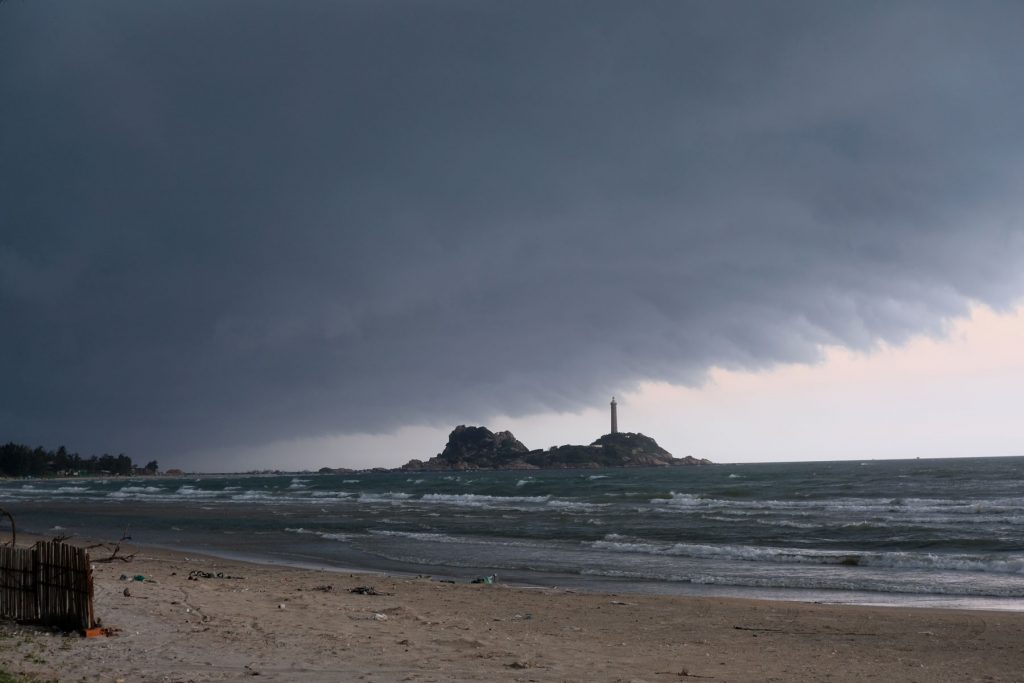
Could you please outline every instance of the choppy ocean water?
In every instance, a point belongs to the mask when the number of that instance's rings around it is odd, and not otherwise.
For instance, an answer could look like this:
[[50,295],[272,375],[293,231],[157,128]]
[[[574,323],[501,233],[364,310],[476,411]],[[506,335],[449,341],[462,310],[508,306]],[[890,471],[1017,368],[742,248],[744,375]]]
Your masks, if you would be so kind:
[[364,473],[328,475],[161,477],[73,481],[23,480],[0,482],[0,505],[16,514],[20,530],[116,540],[126,529],[136,543],[297,565],[421,573],[458,579],[497,573],[500,580],[591,589],[723,595],[843,602],[1024,610],[1024,458],[999,458],[727,465],[658,469],[445,473]]

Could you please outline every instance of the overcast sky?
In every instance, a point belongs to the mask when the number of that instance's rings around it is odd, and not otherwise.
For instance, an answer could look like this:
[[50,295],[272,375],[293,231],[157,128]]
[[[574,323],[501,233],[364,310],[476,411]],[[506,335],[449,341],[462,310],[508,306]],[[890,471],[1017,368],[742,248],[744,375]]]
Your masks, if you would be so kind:
[[[890,392],[919,344],[948,335],[966,320],[1017,335],[1024,280],[1024,5],[1014,2],[415,2],[11,0],[0,5],[0,439],[92,453],[107,451],[198,470],[390,465],[436,453],[455,424],[485,424],[564,442],[598,437],[610,395],[623,395],[635,427],[643,414],[670,411],[653,435],[677,455],[784,458],[796,445],[765,444],[748,408],[718,400],[731,381],[757,380],[766,405],[776,405],[800,367],[826,372],[844,357],[895,361],[874,392]],[[894,454],[878,416],[879,395],[831,378],[827,396],[844,395],[843,420],[866,439],[855,457],[921,455],[927,434]],[[799,400],[788,411],[802,457],[835,455],[835,432],[809,424]],[[1020,433],[1007,425],[1003,439],[946,455],[1005,455],[1024,452]],[[719,441],[688,442],[699,420],[720,423]],[[1009,399],[1001,388],[984,399],[997,406]],[[1020,368],[1011,349],[1003,369]]]

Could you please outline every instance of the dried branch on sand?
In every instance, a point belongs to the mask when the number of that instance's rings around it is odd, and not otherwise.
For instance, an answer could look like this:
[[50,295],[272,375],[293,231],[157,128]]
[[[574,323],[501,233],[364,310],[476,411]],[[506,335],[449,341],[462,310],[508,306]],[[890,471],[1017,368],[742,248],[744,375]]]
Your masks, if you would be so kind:
[[99,563],[110,563],[115,561],[130,562],[134,559],[136,553],[125,555],[120,555],[120,543],[111,544],[107,543],[98,543],[85,547],[89,550],[97,548],[103,548],[111,551],[110,557],[95,559],[92,561]]

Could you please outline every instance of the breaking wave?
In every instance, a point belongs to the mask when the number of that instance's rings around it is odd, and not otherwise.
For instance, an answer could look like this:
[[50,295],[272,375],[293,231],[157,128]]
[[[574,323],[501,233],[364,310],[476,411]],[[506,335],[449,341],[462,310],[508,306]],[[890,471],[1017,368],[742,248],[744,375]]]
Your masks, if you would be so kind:
[[758,546],[724,545],[678,543],[672,544],[656,544],[626,540],[616,535],[609,535],[603,540],[588,543],[595,549],[615,552],[706,559],[718,559],[751,562],[769,562],[783,564],[833,565],[909,569],[988,572],[1024,575],[1024,555],[976,556],[972,555],[903,552],[872,552],[812,550]]

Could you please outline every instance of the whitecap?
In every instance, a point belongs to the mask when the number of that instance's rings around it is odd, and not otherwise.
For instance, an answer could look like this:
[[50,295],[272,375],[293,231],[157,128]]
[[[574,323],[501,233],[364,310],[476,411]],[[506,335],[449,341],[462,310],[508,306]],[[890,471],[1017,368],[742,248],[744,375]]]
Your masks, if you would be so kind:
[[554,499],[556,500],[550,500],[546,503],[546,507],[569,510],[582,510],[590,511],[599,509],[608,505],[606,504],[600,504]]
[[418,500],[422,502],[477,507],[494,507],[520,503],[536,504],[549,502],[550,496],[494,496],[478,494],[425,494]]
[[378,494],[372,493],[360,493],[358,500],[364,503],[388,503],[397,504],[410,498],[412,498],[412,494],[400,492],[387,492]]

